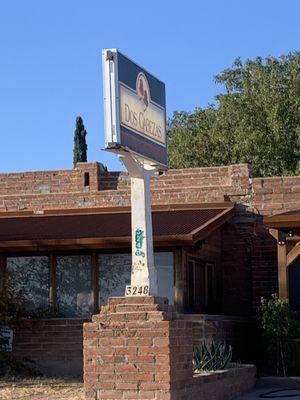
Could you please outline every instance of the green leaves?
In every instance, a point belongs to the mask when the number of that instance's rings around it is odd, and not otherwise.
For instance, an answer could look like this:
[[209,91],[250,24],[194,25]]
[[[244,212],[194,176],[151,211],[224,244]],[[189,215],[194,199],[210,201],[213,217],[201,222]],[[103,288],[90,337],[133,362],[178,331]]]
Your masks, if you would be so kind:
[[176,112],[169,124],[169,159],[171,168],[200,167],[241,163],[248,163],[252,165],[254,176],[290,175],[299,172],[300,140],[300,52],[295,52],[279,58],[269,57],[264,60],[259,57],[254,60],[247,60],[243,63],[239,58],[234,62],[233,67],[222,72],[215,78],[217,83],[224,85],[225,92],[216,96],[216,106],[209,105],[206,109],[197,108],[194,113]]
[[277,295],[274,293],[270,299],[261,298],[260,313],[260,323],[264,340],[265,340],[265,348],[267,351],[268,360],[265,361],[267,365],[269,361],[270,368],[278,375],[286,375],[291,363],[291,345],[292,341],[300,332],[298,320],[296,321],[287,301],[288,300],[279,299]]
[[203,371],[210,371],[221,370],[225,369],[230,362],[232,357],[232,348],[224,343],[220,343],[216,344],[213,339],[209,345],[205,342],[200,346],[194,348],[193,357],[193,369],[195,373],[200,373]]

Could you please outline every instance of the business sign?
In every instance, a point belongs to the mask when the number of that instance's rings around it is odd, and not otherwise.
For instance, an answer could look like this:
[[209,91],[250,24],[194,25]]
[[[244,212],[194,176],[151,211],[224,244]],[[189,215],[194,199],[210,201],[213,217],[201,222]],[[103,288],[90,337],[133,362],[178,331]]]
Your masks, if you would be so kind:
[[167,166],[166,131],[166,119],[165,84],[115,49],[103,50],[104,97],[105,113],[105,127],[106,149],[117,152],[121,149],[129,150],[142,158],[163,166]]

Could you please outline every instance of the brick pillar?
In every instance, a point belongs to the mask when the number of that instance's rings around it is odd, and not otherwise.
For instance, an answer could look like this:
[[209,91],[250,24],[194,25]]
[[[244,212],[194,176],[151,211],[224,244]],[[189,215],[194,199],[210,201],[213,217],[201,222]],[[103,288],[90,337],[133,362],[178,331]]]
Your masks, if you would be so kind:
[[84,324],[84,381],[86,400],[144,399],[163,400],[183,399],[182,395],[192,378],[192,322],[180,320],[169,305],[167,299],[148,296],[144,297],[120,297],[110,298],[107,305],[101,308],[100,314],[93,316],[92,322]]

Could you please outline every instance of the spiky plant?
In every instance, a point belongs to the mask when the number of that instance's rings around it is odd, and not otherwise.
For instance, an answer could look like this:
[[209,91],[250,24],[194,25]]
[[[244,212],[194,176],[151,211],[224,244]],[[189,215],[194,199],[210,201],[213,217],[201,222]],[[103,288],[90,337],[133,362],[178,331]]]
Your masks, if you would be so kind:
[[204,342],[199,346],[194,347],[193,358],[193,371],[196,373],[200,373],[204,371],[208,371],[221,370],[225,369],[230,362],[232,357],[232,348],[231,346],[221,342],[217,344],[213,341],[208,344]]

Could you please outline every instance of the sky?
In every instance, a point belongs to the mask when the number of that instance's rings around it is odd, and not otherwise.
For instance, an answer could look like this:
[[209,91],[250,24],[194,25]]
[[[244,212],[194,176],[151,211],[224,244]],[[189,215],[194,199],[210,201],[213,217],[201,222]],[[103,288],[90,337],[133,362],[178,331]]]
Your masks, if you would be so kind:
[[0,144],[0,172],[9,172],[72,168],[73,140],[76,116],[82,116],[87,131],[88,161],[101,161],[111,170],[123,169],[116,155],[104,151],[104,129],[101,52],[103,48],[117,48],[165,82],[167,97],[167,114],[170,118],[175,110],[193,111],[197,106],[205,107],[214,101],[214,96],[223,89],[214,83],[214,76],[232,65],[235,58],[252,59],[258,56],[278,56],[300,49],[300,0],[153,0],[146,2],[136,0],[0,0]]

